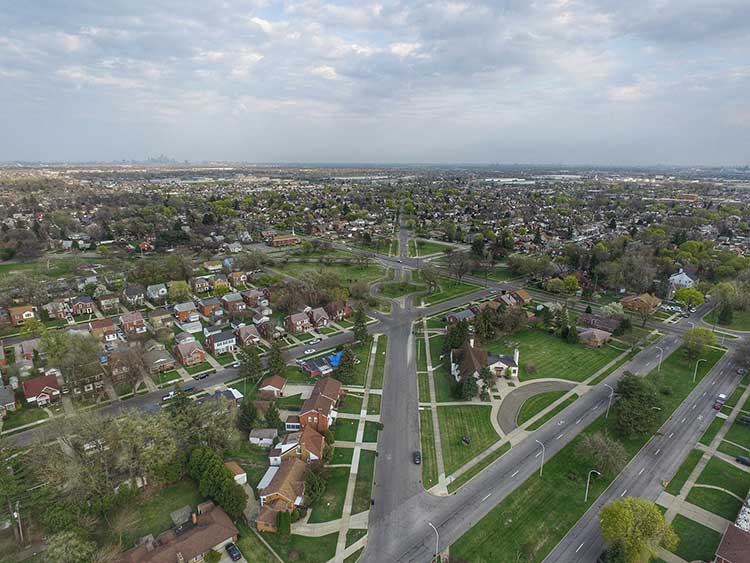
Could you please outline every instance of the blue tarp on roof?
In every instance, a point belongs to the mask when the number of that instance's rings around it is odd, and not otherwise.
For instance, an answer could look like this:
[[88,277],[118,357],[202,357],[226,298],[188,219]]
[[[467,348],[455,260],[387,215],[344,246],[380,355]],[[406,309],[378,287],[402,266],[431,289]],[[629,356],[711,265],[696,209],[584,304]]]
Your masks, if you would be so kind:
[[341,360],[342,354],[342,352],[337,352],[326,357],[327,362],[328,361],[332,368],[337,368],[339,365]]

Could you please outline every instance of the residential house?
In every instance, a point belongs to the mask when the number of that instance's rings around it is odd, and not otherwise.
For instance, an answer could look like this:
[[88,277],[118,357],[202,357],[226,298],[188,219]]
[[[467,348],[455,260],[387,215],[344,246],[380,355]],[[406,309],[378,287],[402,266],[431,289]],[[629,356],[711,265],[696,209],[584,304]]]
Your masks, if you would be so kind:
[[585,328],[577,327],[579,340],[584,344],[588,346],[598,348],[607,343],[611,339],[612,335],[611,333],[597,328]]
[[121,298],[124,305],[131,307],[143,307],[145,300],[145,290],[141,285],[135,284],[129,284],[122,290]]
[[70,313],[75,316],[84,315],[93,315],[95,312],[95,307],[94,300],[89,296],[84,294],[74,297],[70,302]]
[[222,301],[224,308],[228,311],[230,315],[234,315],[242,313],[246,310],[247,306],[239,292],[234,292],[226,294],[222,297]]
[[330,320],[328,315],[324,309],[320,307],[311,310],[308,315],[312,324],[316,327],[324,327],[328,325]]
[[216,297],[209,297],[198,301],[199,310],[201,314],[208,318],[218,317],[223,315],[223,310],[221,305],[221,301]]
[[283,392],[287,382],[287,379],[279,375],[273,375],[262,380],[258,388],[259,392],[267,393],[277,398],[283,396]]
[[474,311],[469,308],[458,311],[451,312],[447,314],[446,319],[450,324],[457,324],[462,321],[473,322],[475,315]]
[[187,322],[194,322],[199,321],[200,316],[194,302],[190,301],[189,302],[179,303],[174,306],[174,314],[178,321],[182,323]]
[[206,340],[206,343],[213,354],[218,355],[234,352],[236,349],[236,338],[234,333],[230,330],[226,330],[219,333],[210,335]]
[[31,338],[18,343],[13,346],[14,354],[16,360],[23,359],[31,361],[34,359],[34,354],[40,352],[40,344],[41,342],[39,338]]
[[613,333],[619,328],[622,322],[621,319],[610,317],[604,317],[589,313],[582,313],[577,320],[577,324],[584,327],[594,328]]
[[175,345],[174,352],[178,360],[183,366],[187,367],[200,364],[206,360],[206,353],[201,344],[194,339],[189,342],[185,342]]
[[0,378],[0,420],[4,419],[10,412],[15,412],[16,408],[15,394],[12,388],[8,386],[4,386]]
[[127,334],[133,336],[143,335],[147,333],[147,327],[144,319],[142,315],[139,311],[124,313],[119,318],[121,329]]
[[256,345],[260,343],[260,334],[255,325],[244,325],[238,327],[235,331],[237,338],[237,344],[241,347],[252,345]]
[[4,341],[0,340],[0,368],[7,366],[7,362],[4,349],[3,342]]
[[265,448],[270,448],[273,444],[274,440],[278,437],[278,430],[274,428],[258,428],[250,431],[249,436],[249,442],[250,444]]
[[510,290],[510,294],[519,302],[525,305],[527,305],[533,302],[533,298],[525,289],[521,288],[519,289]]
[[226,545],[237,541],[238,530],[224,510],[209,501],[199,505],[196,513],[189,513],[186,521],[158,535],[155,540],[152,535],[141,538],[136,546],[123,553],[118,559],[118,563],[197,563],[205,561],[205,556],[210,552],[224,553]]
[[149,311],[147,314],[149,321],[154,330],[169,329],[174,325],[174,318],[165,307],[159,307]]
[[8,313],[12,326],[21,326],[31,319],[36,318],[36,308],[31,305],[22,305],[8,308]]
[[330,377],[325,377],[318,380],[309,398],[305,400],[299,414],[299,420],[301,427],[311,426],[320,433],[324,432],[332,425],[336,418],[337,414],[335,408],[342,394],[340,382]]
[[268,307],[270,303],[269,299],[271,294],[267,288],[262,289],[250,289],[241,292],[242,297],[249,307]]
[[285,324],[287,332],[294,334],[308,331],[312,329],[313,325],[309,317],[306,313],[294,313],[286,318]]
[[220,290],[228,290],[230,287],[229,281],[226,275],[222,273],[218,273],[210,278],[211,289],[215,291]]
[[256,522],[257,527],[259,531],[276,532],[279,512],[290,512],[304,503],[305,477],[308,468],[304,462],[296,458],[291,458],[286,460],[272,473],[272,477],[266,485],[264,477],[258,487],[261,509]]
[[290,246],[291,245],[299,244],[300,240],[298,236],[292,235],[274,235],[268,242],[269,246],[276,247]]
[[230,283],[232,287],[236,288],[245,285],[247,281],[247,274],[244,272],[239,272],[235,271],[228,274],[228,278]]
[[462,382],[469,377],[474,377],[481,386],[482,382],[478,373],[485,367],[489,368],[492,373],[497,376],[509,375],[514,378],[518,378],[519,356],[519,350],[515,348],[513,356],[490,354],[484,349],[474,345],[474,340],[470,337],[461,348],[450,350],[451,374],[457,382]]
[[269,454],[269,462],[271,466],[280,466],[283,460],[292,457],[302,458],[298,453],[301,431],[287,434],[279,441],[276,444]]
[[168,290],[166,284],[162,283],[147,286],[146,291],[147,296],[148,300],[154,303],[163,303],[166,301],[168,294]]
[[175,368],[175,360],[162,346],[153,348],[147,351],[143,355],[143,360],[145,367],[151,375],[165,372]]
[[43,311],[47,314],[48,318],[51,319],[65,320],[69,313],[68,305],[65,301],[61,300],[56,300],[45,304],[42,307]]
[[126,352],[118,351],[114,351],[108,356],[107,365],[109,369],[110,377],[112,384],[116,386],[124,383],[131,369],[130,364],[126,356]]
[[46,375],[24,381],[22,384],[23,392],[27,403],[42,407],[47,405],[57,400],[60,396],[60,387],[56,376],[52,375]]
[[680,268],[678,272],[670,275],[669,280],[670,288],[673,290],[684,288],[693,288],[699,281],[699,277],[694,272],[690,272]]
[[750,495],[747,495],[734,522],[729,524],[726,529],[716,550],[714,563],[750,563]]
[[184,332],[178,332],[174,338],[175,344],[180,344],[185,343],[192,342],[196,341],[196,337],[192,333]]
[[330,319],[336,321],[340,321],[351,316],[354,312],[352,307],[345,302],[341,301],[334,301],[327,304],[324,308]]
[[96,301],[101,312],[110,312],[119,310],[120,305],[118,297],[112,293],[105,293],[96,298]]
[[211,287],[208,278],[204,277],[194,277],[190,279],[190,285],[194,293],[204,293],[209,291]]
[[619,301],[625,309],[638,313],[642,313],[653,314],[660,306],[662,301],[654,295],[647,293],[642,293],[644,294],[627,296]]
[[92,320],[89,324],[90,331],[93,336],[105,343],[110,343],[117,340],[117,329],[113,319],[108,317],[109,318],[98,319]]
[[219,272],[222,270],[222,263],[219,261],[207,261],[202,264],[205,270],[212,273]]

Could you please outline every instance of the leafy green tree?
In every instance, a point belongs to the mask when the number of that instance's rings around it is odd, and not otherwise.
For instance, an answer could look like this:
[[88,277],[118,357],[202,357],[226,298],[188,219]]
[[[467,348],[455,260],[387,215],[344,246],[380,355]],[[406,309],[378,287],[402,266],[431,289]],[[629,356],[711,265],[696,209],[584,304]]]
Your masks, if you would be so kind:
[[457,395],[460,400],[468,400],[472,399],[477,396],[479,389],[476,379],[472,376],[468,376],[462,381],[457,385]]
[[729,302],[725,302],[720,306],[717,320],[719,324],[726,325],[730,325],[733,321],[734,316],[734,312],[733,305]]
[[349,344],[343,347],[340,363],[335,373],[336,377],[341,383],[346,384],[352,383],[354,376],[356,360],[356,355]]
[[571,295],[577,292],[580,288],[579,282],[575,275],[571,275],[573,274],[567,276],[562,280],[565,293]]
[[219,485],[215,497],[216,502],[220,505],[231,518],[235,519],[239,518],[244,510],[247,503],[247,495],[243,488],[230,476],[222,481]]
[[684,333],[683,340],[683,344],[689,359],[695,360],[701,356],[707,347],[714,345],[716,340],[715,334],[709,328],[700,327],[696,327]]
[[354,324],[352,329],[355,340],[361,343],[365,343],[368,339],[367,326],[367,316],[362,306],[359,306],[355,311],[353,321]]
[[177,303],[183,302],[189,299],[191,295],[191,291],[189,286],[185,280],[177,280],[175,281],[171,281],[168,285],[168,297],[171,303]]
[[448,325],[445,340],[444,338],[443,353],[449,353],[453,349],[461,348],[469,337],[469,332],[468,323],[464,320],[462,320],[457,323]]
[[291,532],[291,514],[285,511],[279,512],[278,521],[278,531],[279,535],[284,536],[288,536]]
[[75,563],[88,562],[92,560],[97,550],[96,543],[86,540],[79,532],[71,531],[63,531],[48,538],[48,548],[44,553],[44,560],[50,563]]
[[578,447],[578,451],[581,456],[587,458],[590,462],[592,467],[604,473],[614,474],[626,464],[628,458],[627,453],[622,444],[610,437],[605,432],[597,432],[593,434],[586,434]]
[[616,546],[622,551],[623,559],[626,563],[645,563],[655,556],[659,546],[671,551],[677,546],[678,537],[659,509],[653,502],[643,499],[632,497],[627,497],[604,506],[600,514],[600,528],[602,537],[609,546]]
[[308,505],[313,505],[323,497],[327,486],[327,482],[323,470],[318,467],[312,467],[308,472],[305,479],[305,500]]
[[239,373],[241,377],[249,379],[255,383],[263,377],[263,370],[259,354],[256,346],[252,345],[240,350],[238,354],[240,363]]
[[271,428],[283,429],[283,424],[280,418],[279,411],[275,403],[271,403],[266,412],[264,417],[266,425]]
[[219,563],[222,557],[221,553],[212,549],[204,557],[205,563]]
[[686,307],[697,306],[703,305],[705,301],[704,295],[697,289],[691,287],[689,288],[681,288],[675,291],[674,296],[675,300],[681,303]]
[[258,417],[258,413],[253,401],[246,397],[240,404],[238,419],[238,425],[241,431],[248,433],[252,431],[256,423]]
[[268,356],[267,364],[271,374],[276,375],[281,374],[284,370],[286,364],[284,360],[280,341],[274,340],[269,351]]
[[631,373],[627,373],[618,381],[617,392],[620,397],[615,406],[616,417],[616,427],[620,435],[627,437],[642,435],[652,431],[658,419],[658,413],[661,408],[658,391],[652,382]]

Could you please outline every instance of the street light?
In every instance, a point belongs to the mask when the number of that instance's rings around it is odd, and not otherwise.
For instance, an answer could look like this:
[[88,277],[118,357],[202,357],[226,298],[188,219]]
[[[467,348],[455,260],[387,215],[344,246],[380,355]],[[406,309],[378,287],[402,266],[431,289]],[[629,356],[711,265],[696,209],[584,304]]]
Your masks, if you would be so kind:
[[543,443],[537,439],[536,442],[541,446],[542,450],[542,458],[540,468],[540,474],[539,472],[540,477],[542,476],[543,472],[543,468],[545,456],[545,447]]
[[428,525],[435,531],[436,535],[435,562],[439,561],[439,534],[437,529],[432,523],[428,521]]
[[655,347],[660,351],[659,358],[659,359],[657,371],[660,372],[661,362],[662,364],[663,355],[664,351],[662,347],[658,346]]
[[603,385],[610,389],[610,394],[608,402],[607,411],[606,409],[605,420],[606,418],[607,420],[610,409],[612,400],[614,393],[614,388],[608,384],[604,383],[606,384]]
[[701,363],[699,362],[704,362],[708,360],[706,359],[700,359],[698,360],[697,360],[694,371],[692,382],[695,383],[695,378],[696,380],[698,365]]
[[584,501],[587,502],[590,480],[592,472],[597,474],[597,476],[601,476],[600,472],[596,470],[590,470],[588,474]]

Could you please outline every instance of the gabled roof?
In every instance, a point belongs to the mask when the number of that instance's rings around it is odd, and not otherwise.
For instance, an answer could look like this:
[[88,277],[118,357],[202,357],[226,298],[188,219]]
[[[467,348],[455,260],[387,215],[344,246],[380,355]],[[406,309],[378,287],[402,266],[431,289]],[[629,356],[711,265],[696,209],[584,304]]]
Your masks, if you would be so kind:
[[281,496],[290,502],[294,502],[296,499],[304,494],[304,479],[307,468],[304,462],[297,458],[289,458],[282,461],[281,465],[268,486],[259,492],[264,496],[276,494]]
[[263,379],[258,389],[262,389],[269,386],[277,389],[282,390],[287,383],[287,379],[279,375],[274,375]]
[[57,379],[54,375],[47,375],[34,378],[23,382],[24,396],[28,398],[38,396],[46,388],[51,388],[59,391],[60,389]]

